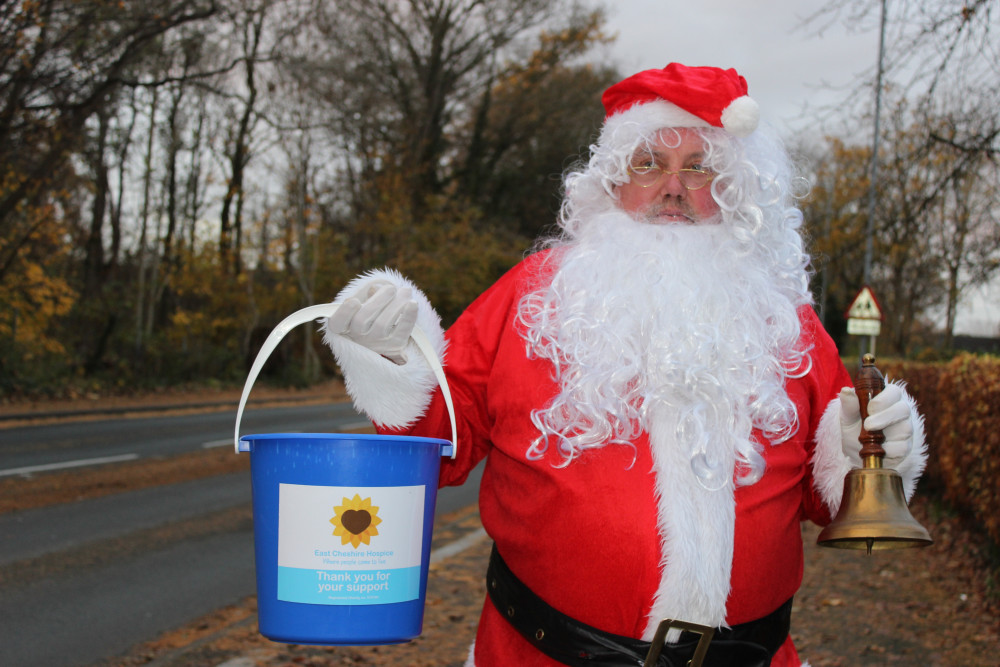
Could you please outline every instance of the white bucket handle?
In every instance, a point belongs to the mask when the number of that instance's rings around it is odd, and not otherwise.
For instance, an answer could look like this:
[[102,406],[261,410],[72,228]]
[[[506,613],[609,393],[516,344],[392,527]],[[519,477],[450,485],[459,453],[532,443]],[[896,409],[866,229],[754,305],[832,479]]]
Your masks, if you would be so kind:
[[[249,394],[256,379],[269,356],[288,332],[298,325],[316,320],[328,318],[336,312],[339,304],[327,303],[304,308],[288,316],[278,324],[265,341],[252,366],[244,386],[236,419],[234,443],[236,452],[240,453],[240,426],[242,417]],[[455,458],[457,450],[457,432],[455,412],[447,380],[440,362],[426,334],[417,325],[411,334],[411,338],[425,357],[441,388],[448,411],[452,430],[451,459]]]

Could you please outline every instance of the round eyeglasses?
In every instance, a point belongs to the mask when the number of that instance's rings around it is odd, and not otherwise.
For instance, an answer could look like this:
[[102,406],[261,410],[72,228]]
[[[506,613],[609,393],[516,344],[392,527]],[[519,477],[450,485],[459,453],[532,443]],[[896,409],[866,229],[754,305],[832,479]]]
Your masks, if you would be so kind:
[[687,168],[674,171],[667,170],[655,163],[629,166],[630,180],[641,187],[645,188],[655,186],[664,176],[677,175],[682,186],[688,190],[697,190],[702,188],[712,181],[716,175],[713,171],[695,168]]

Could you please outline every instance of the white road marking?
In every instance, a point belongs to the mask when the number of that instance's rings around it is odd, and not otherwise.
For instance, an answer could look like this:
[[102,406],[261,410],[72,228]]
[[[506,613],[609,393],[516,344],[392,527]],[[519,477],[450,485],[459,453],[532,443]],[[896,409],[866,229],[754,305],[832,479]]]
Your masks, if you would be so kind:
[[432,564],[456,555],[469,548],[474,546],[487,537],[487,533],[482,527],[477,530],[472,532],[453,542],[447,544],[433,551],[430,556],[430,563]]
[[2,470],[0,470],[0,477],[19,475],[27,475],[38,472],[43,472],[111,463],[116,463],[138,459],[140,455],[132,453],[121,455],[69,461]]

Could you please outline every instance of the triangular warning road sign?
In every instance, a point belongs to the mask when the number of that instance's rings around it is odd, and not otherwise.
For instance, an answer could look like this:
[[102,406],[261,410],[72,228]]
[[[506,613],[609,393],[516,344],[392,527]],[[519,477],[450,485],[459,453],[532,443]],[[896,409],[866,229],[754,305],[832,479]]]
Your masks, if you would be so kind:
[[883,320],[882,310],[871,288],[866,285],[859,291],[846,312],[845,317],[849,319],[853,318],[858,319]]

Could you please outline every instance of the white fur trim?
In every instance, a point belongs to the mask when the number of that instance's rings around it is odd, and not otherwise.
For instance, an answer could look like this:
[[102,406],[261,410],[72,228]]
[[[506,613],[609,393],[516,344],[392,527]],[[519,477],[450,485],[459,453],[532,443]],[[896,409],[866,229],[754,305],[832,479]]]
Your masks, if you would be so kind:
[[598,143],[602,145],[616,145],[620,143],[630,143],[633,137],[650,134],[662,128],[677,127],[712,127],[708,122],[665,100],[655,100],[650,102],[637,104],[626,110],[615,114],[605,120]]
[[760,118],[759,106],[750,96],[742,96],[732,101],[723,111],[721,115],[721,121],[724,128],[733,135],[741,138],[748,136],[757,128]]
[[[437,383],[433,372],[414,343],[410,342],[406,350],[407,363],[399,366],[370,350],[328,330],[324,322],[321,329],[324,340],[333,352],[344,375],[346,388],[357,409],[368,415],[376,424],[392,427],[403,427],[411,424],[422,416],[426,410]],[[338,295],[334,303],[340,303],[373,281],[389,282],[394,285],[410,287],[418,304],[417,324],[427,335],[440,359],[444,359],[446,344],[439,317],[424,294],[411,282],[394,270],[372,270],[355,278]]]
[[[659,622],[666,617],[717,627],[725,622],[727,600],[729,593],[734,542],[735,506],[732,482],[717,490],[709,490],[701,484],[692,469],[689,454],[676,442],[674,421],[654,412],[649,428],[657,490],[658,518],[662,544],[661,580],[652,605],[643,638],[647,641],[651,639]],[[676,641],[676,637],[668,637],[668,641]],[[733,479],[731,470],[727,479]]]
[[905,383],[894,381],[889,383],[900,387],[903,391],[903,399],[910,408],[910,418],[913,431],[911,451],[903,461],[896,468],[902,479],[905,497],[908,503],[912,497],[918,482],[926,466],[927,454],[927,446],[923,416],[919,414],[915,399],[905,391]]
[[828,405],[821,419],[815,438],[815,449],[812,461],[813,471],[813,485],[830,511],[831,516],[836,516],[843,494],[844,479],[852,467],[850,460],[843,452],[840,415],[840,399],[835,397]]
[[474,639],[469,649],[469,650],[466,662],[464,663],[464,667],[475,667],[475,641]]

